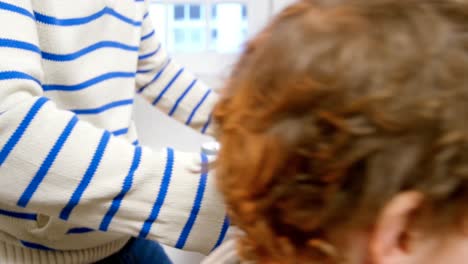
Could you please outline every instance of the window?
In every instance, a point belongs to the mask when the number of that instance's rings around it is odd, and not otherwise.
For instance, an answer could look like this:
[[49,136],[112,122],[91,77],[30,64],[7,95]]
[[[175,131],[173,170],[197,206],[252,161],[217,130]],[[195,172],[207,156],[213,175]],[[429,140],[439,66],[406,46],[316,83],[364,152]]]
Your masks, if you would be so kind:
[[202,79],[215,87],[221,76],[226,76],[229,72],[229,68],[233,64],[248,38],[260,30],[269,18],[271,8],[269,0],[152,0],[149,9],[156,33],[158,38],[176,61],[189,69]]
[[218,33],[217,29],[212,29],[211,38],[213,39],[217,39]]
[[156,24],[155,27],[161,29],[159,30],[166,33],[166,41],[162,43],[166,45],[169,51],[180,52],[200,52],[204,50],[206,45],[205,29],[208,24],[204,18],[205,6],[201,4],[196,4],[179,3],[175,4],[168,4],[162,5],[165,10],[169,15],[164,28]]
[[235,53],[239,52],[251,32],[252,27],[250,26],[249,9],[257,5],[252,2],[267,2],[267,0],[244,1],[240,0],[229,0],[225,1],[221,0],[198,1],[192,0],[173,0],[159,1],[154,0],[150,6],[150,11],[160,39],[169,51],[176,52],[190,53],[211,51],[225,53]]
[[212,16],[210,21],[210,25],[214,33],[212,33],[210,41],[210,48],[219,52],[232,52],[239,51],[247,38],[246,32],[248,32],[248,23],[247,16],[243,14],[247,8],[246,4],[240,3],[217,3],[212,6]]
[[174,5],[174,20],[183,20],[185,16],[185,7],[182,5]]
[[193,20],[200,20],[201,18],[201,9],[200,5],[190,5],[190,19]]
[[185,33],[183,29],[179,29],[177,28],[173,30],[174,34],[174,38],[176,43],[184,43],[185,41]]
[[212,5],[212,9],[211,7],[212,11],[212,18],[216,18],[217,16],[217,10],[216,5]]

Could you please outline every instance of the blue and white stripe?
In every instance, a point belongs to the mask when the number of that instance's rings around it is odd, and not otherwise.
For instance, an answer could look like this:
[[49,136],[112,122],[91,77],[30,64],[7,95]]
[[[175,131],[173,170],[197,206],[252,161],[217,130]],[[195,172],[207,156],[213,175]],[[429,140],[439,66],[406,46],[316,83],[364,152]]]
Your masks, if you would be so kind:
[[208,174],[208,159],[206,155],[202,153],[201,156],[202,168],[202,172],[198,186],[196,195],[193,206],[188,219],[183,229],[175,246],[176,248],[183,249],[192,229],[194,225],[202,205],[204,195],[206,187]]
[[100,225],[99,229],[103,231],[107,231],[110,224],[113,218],[119,209],[121,203],[125,196],[131,188],[133,183],[133,179],[135,172],[139,166],[141,159],[142,149],[138,145],[135,149],[132,163],[127,176],[124,181],[123,186],[121,191],[114,199],[111,206],[105,215]]
[[86,172],[77,188],[75,190],[72,196],[69,201],[63,209],[60,214],[60,219],[68,220],[73,210],[78,204],[83,194],[88,186],[96,171],[103,156],[110,138],[110,132],[105,131],[102,136],[99,143],[95,153]]
[[148,235],[154,222],[156,221],[159,215],[161,209],[165,201],[168,190],[171,180],[173,170],[174,162],[174,150],[169,148],[167,150],[167,158],[163,177],[161,183],[157,198],[149,215],[147,219],[145,220],[143,225],[138,236],[145,239]]
[[[97,237],[111,236],[106,231],[153,239],[162,237],[165,242],[181,248],[202,244],[197,238],[204,223],[214,220],[206,215],[205,198],[212,195],[208,172],[196,173],[186,170],[186,166],[194,161],[169,148],[162,154],[141,147],[131,118],[135,94],[141,94],[151,104],[167,112],[172,117],[204,133],[209,130],[211,120],[209,116],[215,97],[214,92],[205,86],[184,68],[175,64],[164,50],[144,8],[144,0],[120,1],[104,6],[102,1],[96,1],[95,6],[79,8],[82,2],[75,2],[66,7],[52,2],[61,0],[47,0],[34,2],[26,1],[0,0],[0,59],[6,54],[4,66],[0,61],[0,80],[3,91],[0,96],[0,175],[5,188],[0,194],[0,199],[11,201],[18,211],[0,207],[0,216],[3,220],[16,222],[25,227],[38,220],[39,212],[76,223],[60,231],[64,237],[64,248],[81,239],[86,246]],[[52,251],[61,250],[55,245],[18,235],[18,244],[30,249]],[[190,199],[173,199],[180,196],[182,181],[190,181],[192,189],[184,192]],[[181,221],[170,222],[170,210],[180,210]],[[134,204],[138,205],[134,218],[121,216]],[[175,231],[168,234],[158,232],[160,225],[168,225]],[[139,192],[144,192],[146,197],[135,199]],[[202,163],[207,164],[207,156],[201,156]],[[70,9],[62,14],[56,10]],[[32,153],[34,160],[27,160]]]

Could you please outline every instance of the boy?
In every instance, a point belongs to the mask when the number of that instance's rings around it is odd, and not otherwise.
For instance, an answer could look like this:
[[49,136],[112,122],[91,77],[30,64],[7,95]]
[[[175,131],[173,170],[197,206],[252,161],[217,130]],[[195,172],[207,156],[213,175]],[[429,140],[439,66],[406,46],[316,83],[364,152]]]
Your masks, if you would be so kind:
[[232,222],[246,233],[238,241],[240,259],[231,243],[220,248],[206,263],[234,263],[248,261],[258,263],[466,263],[468,244],[466,206],[468,199],[468,54],[468,5],[459,1],[408,0],[371,0],[321,1],[303,0],[288,8],[277,17],[267,29],[250,42],[236,68],[215,113],[222,148],[217,163],[218,182],[227,202]]

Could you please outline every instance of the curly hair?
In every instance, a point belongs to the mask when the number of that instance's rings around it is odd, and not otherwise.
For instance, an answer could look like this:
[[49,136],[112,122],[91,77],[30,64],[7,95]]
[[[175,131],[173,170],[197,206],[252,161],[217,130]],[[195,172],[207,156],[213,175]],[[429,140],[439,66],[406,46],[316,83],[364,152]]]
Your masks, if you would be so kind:
[[336,238],[352,227],[363,227],[371,225],[384,205],[398,193],[407,190],[416,190],[424,194],[424,212],[432,214],[431,218],[422,212],[419,224],[428,223],[451,227],[468,200],[468,4],[453,0],[363,0],[303,1],[292,5],[277,16],[268,27],[248,43],[225,88],[224,93],[214,112],[220,142],[222,146],[217,163],[218,184],[226,200],[232,221],[247,234],[240,244],[240,251],[245,259],[254,259],[259,263],[339,263],[345,260]]

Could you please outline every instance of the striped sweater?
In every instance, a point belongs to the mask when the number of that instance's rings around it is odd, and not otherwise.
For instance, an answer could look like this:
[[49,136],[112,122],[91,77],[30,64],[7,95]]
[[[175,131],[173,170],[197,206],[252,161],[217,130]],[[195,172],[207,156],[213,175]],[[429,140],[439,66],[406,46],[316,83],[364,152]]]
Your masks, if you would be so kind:
[[147,11],[147,2],[139,0],[0,0],[0,263],[91,263],[118,251],[132,236],[152,239],[177,248],[207,253],[221,242],[228,226],[222,201],[214,186],[214,180],[204,168],[208,158],[202,154],[182,153],[169,148],[155,151],[139,145],[131,114],[135,95],[139,94],[160,110],[203,133],[210,131],[210,112],[216,99],[216,94],[171,60],[158,41]]

